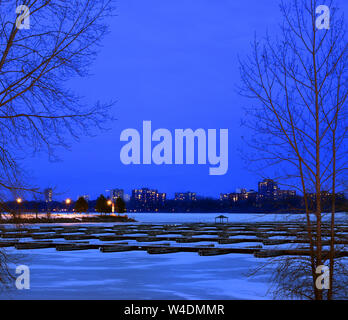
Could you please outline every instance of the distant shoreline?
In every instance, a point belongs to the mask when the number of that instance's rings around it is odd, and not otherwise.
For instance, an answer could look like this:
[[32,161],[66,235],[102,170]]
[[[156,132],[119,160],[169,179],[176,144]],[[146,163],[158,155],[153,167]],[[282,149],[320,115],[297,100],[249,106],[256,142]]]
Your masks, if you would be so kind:
[[[156,216],[167,215],[173,217],[177,215],[191,217],[197,216],[198,215],[202,217],[213,214],[217,216],[222,214],[225,215],[247,216],[251,214],[256,215],[269,216],[267,215],[288,216],[286,215],[299,216],[306,214],[300,211],[294,212],[289,211],[285,212],[274,211],[272,212],[223,212],[218,212],[163,212],[140,212],[134,213],[130,212],[124,215],[119,215],[111,214],[103,215],[95,213],[83,213],[81,214],[73,212],[65,213],[53,213],[49,216],[44,213],[40,213],[37,215],[34,213],[22,213],[20,219],[19,217],[13,218],[13,216],[8,213],[0,215],[0,225],[11,224],[40,224],[79,223],[116,223],[139,222],[137,219],[137,214],[141,214],[143,218],[147,215],[152,216]],[[348,212],[344,211],[337,211],[336,214],[343,214],[348,215]]]

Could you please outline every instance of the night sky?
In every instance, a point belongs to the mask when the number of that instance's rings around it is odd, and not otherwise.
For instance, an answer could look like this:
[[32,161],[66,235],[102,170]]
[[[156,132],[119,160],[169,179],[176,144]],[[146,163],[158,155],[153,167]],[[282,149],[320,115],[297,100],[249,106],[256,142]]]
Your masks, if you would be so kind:
[[[238,55],[242,57],[250,52],[250,45],[255,33],[261,37],[268,31],[274,35],[280,19],[278,0],[261,1],[257,0],[165,0],[118,0],[116,16],[110,19],[110,31],[91,70],[92,76],[81,79],[73,79],[68,85],[84,97],[86,102],[117,100],[112,114],[118,119],[110,124],[109,132],[96,132],[96,137],[82,137],[79,142],[71,142],[71,150],[57,149],[56,154],[62,161],[51,163],[45,153],[24,161],[24,166],[33,178],[32,182],[41,188],[52,186],[60,193],[54,199],[61,199],[68,196],[74,199],[79,195],[88,194],[93,198],[111,188],[124,188],[127,194],[134,188],[147,186],[167,193],[170,198],[175,191],[194,191],[200,195],[217,197],[220,192],[231,192],[240,187],[255,189],[260,178],[246,168],[239,151],[243,146],[241,137],[249,135],[240,124],[244,114],[243,107],[250,106],[252,102],[238,95],[237,88],[239,82]],[[135,128],[141,131],[143,120],[151,120],[153,129],[166,128],[172,131],[182,128],[229,129],[229,170],[225,176],[209,176],[209,165],[138,165],[124,166],[120,160],[120,150],[124,143],[120,141],[120,132],[127,128]],[[348,1],[341,0],[340,5],[347,13]]]

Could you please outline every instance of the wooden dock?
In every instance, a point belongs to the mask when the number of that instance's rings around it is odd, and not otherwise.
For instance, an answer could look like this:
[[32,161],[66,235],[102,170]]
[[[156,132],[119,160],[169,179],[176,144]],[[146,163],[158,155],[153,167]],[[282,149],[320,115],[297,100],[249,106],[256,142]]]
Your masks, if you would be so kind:
[[[163,254],[185,252],[194,252],[202,256],[209,256],[227,254],[251,254],[259,258],[266,258],[290,255],[299,256],[309,256],[309,251],[303,246],[308,243],[306,239],[306,224],[292,222],[269,222],[265,223],[228,223],[224,224],[206,223],[194,223],[170,225],[152,224],[132,224],[104,226],[74,225],[73,226],[55,225],[44,226],[0,228],[0,247],[13,247],[19,250],[38,249],[55,249],[59,251],[96,250],[110,253],[115,252],[138,251],[145,251],[150,254]],[[337,237],[334,243],[342,245],[348,245],[348,225],[341,223],[336,226]],[[328,232],[323,229],[323,245],[329,244]],[[348,257],[348,251],[343,250],[336,255]]]

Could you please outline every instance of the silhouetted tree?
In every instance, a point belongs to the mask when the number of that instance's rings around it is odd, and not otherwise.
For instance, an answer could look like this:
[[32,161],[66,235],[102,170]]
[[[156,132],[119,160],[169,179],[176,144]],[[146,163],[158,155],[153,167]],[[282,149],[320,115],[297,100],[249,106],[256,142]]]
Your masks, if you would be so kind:
[[107,199],[102,195],[100,195],[97,200],[96,203],[95,210],[100,213],[111,213],[112,209],[107,203]]
[[88,202],[84,199],[86,198],[80,197],[79,197],[77,201],[75,203],[75,208],[74,206],[75,212],[81,213],[89,211],[88,210]]
[[[80,77],[88,75],[88,68],[93,61],[100,41],[107,30],[106,19],[111,13],[111,0],[76,0],[72,1],[56,0],[43,1],[31,0],[20,1],[1,1],[0,22],[0,128],[0,192],[5,189],[15,193],[24,190],[32,190],[32,186],[25,182],[19,159],[24,158],[28,152],[47,151],[50,157],[54,156],[53,151],[55,146],[67,146],[69,136],[77,139],[82,134],[89,133],[89,127],[101,127],[109,117],[107,111],[111,104],[87,103],[71,91],[71,87],[67,85],[67,80],[75,76]],[[20,17],[27,17],[31,20],[28,29],[21,28]],[[15,16],[16,5],[21,12]]]
[[126,205],[124,200],[120,197],[119,196],[116,200],[115,205],[115,209],[117,213],[121,214],[126,212]]
[[[249,156],[250,161],[249,165],[258,164],[255,171],[262,173],[276,165],[277,180],[295,188],[303,194],[306,210],[307,238],[310,255],[309,260],[304,257],[286,259],[284,264],[277,270],[283,271],[275,278],[279,286],[276,291],[286,295],[318,299],[340,297],[347,292],[347,284],[343,269],[335,266],[340,264],[339,251],[341,247],[336,245],[335,222],[335,196],[338,185],[342,189],[347,173],[347,136],[348,132],[347,113],[348,81],[347,83],[348,51],[345,21],[333,1],[302,0],[283,1],[280,6],[283,17],[279,38],[273,40],[268,34],[264,40],[254,40],[250,57],[240,63],[240,72],[243,85],[241,93],[257,102],[247,112],[248,120],[244,123],[255,132],[247,144],[255,149],[255,153]],[[325,292],[317,287],[316,283],[318,266],[329,265],[330,271],[330,289]],[[325,189],[332,194],[332,209],[329,226],[324,224],[323,217],[322,194]],[[317,10],[319,5],[329,5],[330,13],[329,28],[319,28]],[[323,242],[329,242],[329,253],[323,249]]]
[[[111,0],[49,0],[45,1],[29,0],[18,1],[4,0],[0,2],[0,145],[0,194],[4,199],[9,192],[15,198],[25,192],[38,191],[27,181],[31,181],[24,174],[20,160],[26,158],[28,154],[46,150],[50,158],[54,157],[53,151],[56,146],[68,146],[68,137],[77,139],[82,134],[89,134],[91,126],[101,128],[110,117],[107,110],[113,104],[87,103],[71,90],[67,81],[73,77],[87,76],[90,64],[94,61],[100,41],[107,31],[106,18],[112,13]],[[0,272],[5,269],[0,264]],[[14,15],[17,6],[18,16]],[[31,23],[26,24],[27,17]]]

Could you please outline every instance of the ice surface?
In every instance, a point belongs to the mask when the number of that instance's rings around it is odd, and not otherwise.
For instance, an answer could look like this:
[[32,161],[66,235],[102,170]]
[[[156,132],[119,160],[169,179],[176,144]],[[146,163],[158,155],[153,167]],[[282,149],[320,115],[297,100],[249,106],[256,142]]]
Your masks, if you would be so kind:
[[[25,250],[17,250],[13,248],[6,248],[11,258],[16,258],[16,263],[11,266],[12,270],[19,264],[29,265],[31,273],[30,290],[17,290],[13,284],[11,289],[0,293],[0,299],[269,299],[273,297],[269,291],[270,287],[271,266],[265,267],[255,276],[249,278],[248,273],[263,265],[266,260],[243,254],[231,254],[215,256],[200,256],[196,253],[189,253],[185,252],[160,255],[150,255],[143,251],[138,251],[111,253],[104,253],[94,250],[64,252],[53,249]],[[218,214],[161,214],[139,213],[129,215],[141,223],[163,223],[167,224],[193,222],[203,222],[212,223]],[[303,217],[302,215],[248,214],[224,214],[229,217],[229,222],[248,222],[296,220]],[[254,245],[258,243],[246,243],[242,245]]]
[[[102,253],[96,250],[69,252],[58,252],[53,249],[44,249],[40,250],[32,250],[20,251],[20,263],[29,266],[31,271],[31,290],[18,290],[14,288],[1,294],[1,299],[260,299],[270,297],[267,293],[268,286],[266,269],[263,276],[256,279],[248,278],[245,273],[250,269],[260,264],[260,259],[250,259],[248,255],[235,254],[207,257],[202,257],[195,253],[178,253],[163,255],[150,255],[143,251],[111,253]],[[9,253],[17,255],[19,251],[10,248]]]

